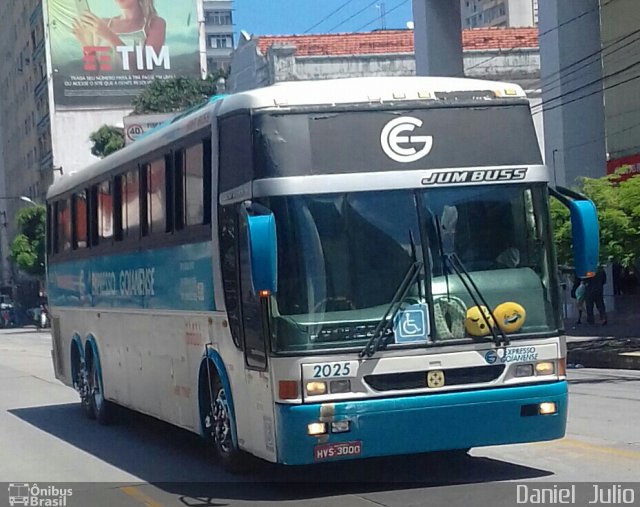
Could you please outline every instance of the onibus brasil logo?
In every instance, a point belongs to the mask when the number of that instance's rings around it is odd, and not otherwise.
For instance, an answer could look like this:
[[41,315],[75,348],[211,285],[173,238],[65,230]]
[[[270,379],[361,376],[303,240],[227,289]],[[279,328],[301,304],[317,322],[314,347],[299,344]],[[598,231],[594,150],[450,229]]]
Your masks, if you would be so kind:
[[37,484],[21,483],[9,483],[8,489],[9,501],[10,506],[14,506],[19,505],[37,507],[63,507],[67,506],[67,498],[73,495],[72,489],[68,488],[65,489],[50,485],[45,487],[41,487]]

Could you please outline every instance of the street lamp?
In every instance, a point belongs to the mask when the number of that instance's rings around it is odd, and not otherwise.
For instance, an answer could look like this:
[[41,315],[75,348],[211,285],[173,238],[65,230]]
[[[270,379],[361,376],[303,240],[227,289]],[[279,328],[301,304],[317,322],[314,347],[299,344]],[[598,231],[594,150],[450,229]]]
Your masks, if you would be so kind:
[[19,200],[30,204],[34,206],[38,206],[39,205],[30,198],[26,196],[19,196]]
[[30,198],[26,196],[0,196],[0,200],[20,200],[34,206],[38,206],[39,205]]

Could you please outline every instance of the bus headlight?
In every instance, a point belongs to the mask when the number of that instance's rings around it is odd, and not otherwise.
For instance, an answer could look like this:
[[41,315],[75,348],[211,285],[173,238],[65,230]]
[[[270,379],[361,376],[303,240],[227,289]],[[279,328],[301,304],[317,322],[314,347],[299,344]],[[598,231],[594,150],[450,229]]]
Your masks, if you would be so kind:
[[534,372],[534,368],[532,364],[519,364],[515,366],[514,376],[517,377],[526,377],[533,376]]
[[306,391],[309,396],[322,395],[327,393],[327,386],[326,382],[322,381],[311,381],[306,383]]
[[555,364],[551,361],[546,361],[542,362],[536,363],[535,368],[537,375],[550,375],[555,373]]
[[308,435],[313,436],[317,436],[322,435],[327,433],[327,423],[323,422],[316,422],[308,424]]
[[539,414],[542,415],[551,415],[556,413],[557,411],[557,406],[555,402],[544,402],[539,404]]

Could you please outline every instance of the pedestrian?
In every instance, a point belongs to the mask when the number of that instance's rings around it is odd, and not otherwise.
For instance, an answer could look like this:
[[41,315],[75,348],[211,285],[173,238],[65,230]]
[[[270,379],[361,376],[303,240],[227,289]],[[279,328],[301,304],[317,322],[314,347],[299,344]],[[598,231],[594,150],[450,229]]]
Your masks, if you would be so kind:
[[574,274],[573,277],[573,285],[571,291],[571,296],[575,301],[576,310],[578,314],[578,319],[575,324],[574,328],[581,324],[581,320],[585,309],[585,299],[586,285],[585,281],[581,279]]
[[587,323],[591,324],[595,324],[594,315],[594,304],[597,309],[599,314],[601,325],[607,325],[607,318],[604,300],[604,286],[607,282],[606,274],[603,268],[600,266],[597,270],[595,275],[587,280],[585,291],[585,300],[587,319]]

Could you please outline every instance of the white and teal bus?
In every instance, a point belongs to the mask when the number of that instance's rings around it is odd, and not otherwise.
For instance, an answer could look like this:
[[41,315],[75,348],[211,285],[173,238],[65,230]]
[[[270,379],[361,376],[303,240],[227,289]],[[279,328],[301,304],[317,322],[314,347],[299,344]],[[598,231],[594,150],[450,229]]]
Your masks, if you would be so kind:
[[558,439],[564,435],[567,411],[566,356],[548,202],[553,192],[571,208],[577,269],[583,277],[596,268],[598,234],[594,206],[574,193],[549,189],[549,172],[542,162],[528,102],[518,85],[446,78],[367,78],[282,84],[213,99],[202,107],[186,112],[135,143],[80,172],[61,177],[48,192],[48,281],[56,377],[78,390],[86,415],[106,423],[115,403],[204,435],[226,468],[239,469],[249,455],[285,465]]

